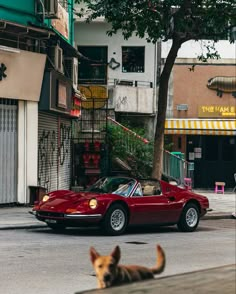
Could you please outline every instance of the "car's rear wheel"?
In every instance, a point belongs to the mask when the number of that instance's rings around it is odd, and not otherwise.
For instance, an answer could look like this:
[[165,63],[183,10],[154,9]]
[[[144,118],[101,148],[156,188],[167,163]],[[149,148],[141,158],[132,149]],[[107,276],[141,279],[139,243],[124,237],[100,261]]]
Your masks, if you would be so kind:
[[192,203],[189,203],[188,205],[187,203],[183,210],[179,221],[177,225],[179,230],[185,232],[193,232],[197,228],[199,221],[199,210],[196,204]]
[[47,223],[47,226],[55,231],[62,231],[66,229],[66,226],[62,224],[55,224]]
[[121,235],[126,229],[128,222],[127,210],[120,204],[113,204],[108,210],[102,223],[102,227],[106,234],[111,235]]

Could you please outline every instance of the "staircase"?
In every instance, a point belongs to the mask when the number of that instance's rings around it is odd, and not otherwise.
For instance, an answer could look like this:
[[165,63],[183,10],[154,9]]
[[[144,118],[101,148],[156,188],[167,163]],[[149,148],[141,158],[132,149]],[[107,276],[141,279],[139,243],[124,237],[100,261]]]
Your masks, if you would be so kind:
[[[153,143],[144,138],[139,135],[110,117],[108,117],[108,133],[110,129],[110,131],[113,135],[112,136],[113,156],[113,160],[124,170],[131,173],[135,176],[142,177],[150,177],[152,171],[153,151]],[[184,178],[189,177],[189,164],[188,162],[173,154],[166,150],[163,150],[163,172],[162,170],[163,177],[177,181],[178,184],[184,184]]]

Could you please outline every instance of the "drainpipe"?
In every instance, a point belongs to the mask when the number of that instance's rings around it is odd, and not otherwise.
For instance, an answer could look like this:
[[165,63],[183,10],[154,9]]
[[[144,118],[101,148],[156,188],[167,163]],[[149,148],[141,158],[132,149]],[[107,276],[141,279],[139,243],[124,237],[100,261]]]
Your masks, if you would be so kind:
[[153,129],[155,129],[157,112],[158,110],[158,93],[157,88],[159,84],[160,75],[161,71],[161,40],[159,40],[155,43],[154,68],[154,76],[153,101],[153,109],[155,109],[155,119],[153,125]]

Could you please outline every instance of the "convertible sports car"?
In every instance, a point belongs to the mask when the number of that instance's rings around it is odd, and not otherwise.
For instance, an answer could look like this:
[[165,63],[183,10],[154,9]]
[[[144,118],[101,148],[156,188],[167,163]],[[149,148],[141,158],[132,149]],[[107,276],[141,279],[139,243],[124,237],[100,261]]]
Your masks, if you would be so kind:
[[103,177],[85,191],[77,192],[66,190],[60,190],[51,192],[44,196],[41,201],[34,205],[32,212],[38,220],[46,222],[49,227],[55,230],[60,230],[69,227],[94,226],[100,226],[108,235],[119,235],[125,232],[128,225],[142,225],[146,224],[167,225],[177,225],[180,231],[191,232],[197,228],[200,217],[205,215],[209,206],[209,202],[207,198],[192,192],[186,188],[171,184],[161,180],[145,179],[139,180],[128,177],[115,177]]

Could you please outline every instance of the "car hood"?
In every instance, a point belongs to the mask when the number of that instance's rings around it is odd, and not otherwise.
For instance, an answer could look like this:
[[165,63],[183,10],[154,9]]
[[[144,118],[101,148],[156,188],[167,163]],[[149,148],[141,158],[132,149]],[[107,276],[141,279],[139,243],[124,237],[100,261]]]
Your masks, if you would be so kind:
[[41,202],[39,206],[39,210],[63,212],[68,208],[74,208],[85,203],[88,203],[89,198],[90,199],[95,198],[101,201],[107,201],[111,199],[111,197],[114,198],[119,198],[121,197],[113,194],[102,194],[91,192],[77,192],[66,190],[58,190],[60,191],[56,191],[48,193],[49,197],[50,196],[49,200],[45,202]]

